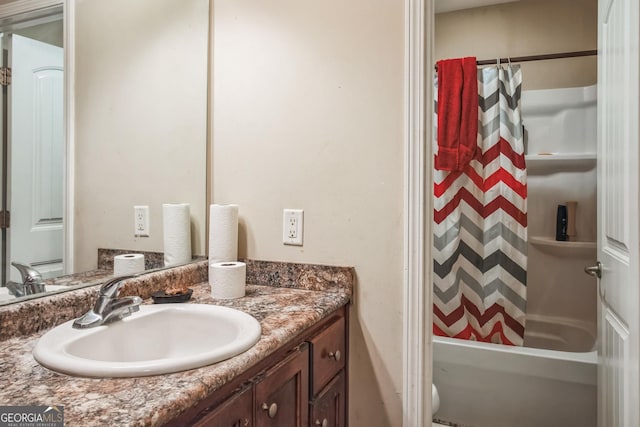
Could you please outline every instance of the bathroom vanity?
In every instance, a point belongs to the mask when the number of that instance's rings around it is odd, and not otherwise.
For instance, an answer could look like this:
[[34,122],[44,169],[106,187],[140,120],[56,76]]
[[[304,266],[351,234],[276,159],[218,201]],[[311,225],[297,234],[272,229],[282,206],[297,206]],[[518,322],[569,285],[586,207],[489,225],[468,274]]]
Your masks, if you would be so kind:
[[233,380],[169,423],[176,426],[192,425],[201,427],[213,425],[226,426],[346,426],[346,375],[348,310],[343,306],[304,332],[296,339]]
[[[3,341],[0,353],[0,364],[3,374],[0,380],[0,401],[4,405],[63,405],[66,426],[140,425],[295,426],[346,426],[348,374],[348,317],[354,277],[352,268],[247,261],[247,297],[234,300],[213,300],[207,281],[194,282],[192,277],[206,277],[206,261],[187,272],[167,270],[168,281],[191,280],[193,291],[192,303],[224,305],[249,313],[261,323],[262,335],[257,344],[245,352],[224,361],[200,368],[164,375],[129,378],[82,378],[56,373],[41,366],[32,358],[32,349],[45,330],[33,331],[34,321],[20,327],[8,324],[2,312],[12,306],[0,308],[0,325],[14,331],[14,336]],[[47,324],[46,315],[40,321],[47,329],[83,312],[97,290],[88,288],[60,295],[53,295],[33,302],[41,311],[55,317],[53,324]],[[123,292],[140,295],[145,298],[164,284],[161,278],[147,279],[138,283],[125,284]],[[74,302],[84,307],[71,310],[68,305]]]

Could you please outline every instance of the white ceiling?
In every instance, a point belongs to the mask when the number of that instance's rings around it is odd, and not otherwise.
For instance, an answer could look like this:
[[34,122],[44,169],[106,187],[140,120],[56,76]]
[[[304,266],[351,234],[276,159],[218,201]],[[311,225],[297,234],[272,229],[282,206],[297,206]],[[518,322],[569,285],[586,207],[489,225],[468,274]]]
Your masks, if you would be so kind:
[[480,7],[503,3],[513,2],[520,0],[435,0],[435,13],[441,13],[448,12],[465,9]]

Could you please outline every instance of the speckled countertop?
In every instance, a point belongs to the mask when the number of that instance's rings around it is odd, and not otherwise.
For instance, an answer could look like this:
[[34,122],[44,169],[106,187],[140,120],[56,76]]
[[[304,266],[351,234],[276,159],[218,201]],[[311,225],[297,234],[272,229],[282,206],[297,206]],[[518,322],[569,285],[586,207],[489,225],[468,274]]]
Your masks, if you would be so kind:
[[[234,300],[213,300],[207,281],[190,286],[195,289],[191,302],[223,305],[248,312],[261,322],[262,336],[259,342],[249,350],[233,358],[208,366],[183,372],[159,376],[115,379],[95,379],[74,377],[56,373],[40,366],[34,359],[31,352],[37,341],[46,331],[34,332],[22,337],[18,326],[16,336],[1,341],[0,358],[0,405],[64,405],[65,426],[152,426],[164,424],[249,368],[337,309],[350,301],[355,275],[352,268],[254,261],[247,261],[247,291],[245,297]],[[152,286],[139,282],[129,287],[128,292],[147,294]],[[195,270],[199,275],[207,267],[205,262],[196,265]],[[79,301],[85,304],[87,290],[80,290]],[[186,275],[168,270],[175,280]],[[40,308],[46,308],[46,302],[40,302]],[[58,318],[57,325],[67,318]]]

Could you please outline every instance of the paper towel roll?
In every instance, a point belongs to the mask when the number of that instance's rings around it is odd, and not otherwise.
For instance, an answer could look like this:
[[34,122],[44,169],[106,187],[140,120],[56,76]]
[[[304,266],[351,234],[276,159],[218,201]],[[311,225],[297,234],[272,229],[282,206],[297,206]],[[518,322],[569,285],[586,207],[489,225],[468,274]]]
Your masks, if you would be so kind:
[[164,266],[170,266],[179,265],[191,261],[191,244],[190,221],[190,206],[187,202],[180,204],[163,204],[163,229],[164,251]]
[[213,298],[224,299],[231,299],[243,297],[245,295],[246,273],[246,265],[242,262],[221,262],[217,263],[210,263],[209,272],[209,283],[211,287],[211,294]]
[[232,204],[228,205],[212,204],[210,208],[209,245],[209,264],[227,261],[237,261],[238,243],[238,205]]
[[120,276],[134,274],[145,270],[145,259],[143,254],[122,254],[114,257],[114,276]]

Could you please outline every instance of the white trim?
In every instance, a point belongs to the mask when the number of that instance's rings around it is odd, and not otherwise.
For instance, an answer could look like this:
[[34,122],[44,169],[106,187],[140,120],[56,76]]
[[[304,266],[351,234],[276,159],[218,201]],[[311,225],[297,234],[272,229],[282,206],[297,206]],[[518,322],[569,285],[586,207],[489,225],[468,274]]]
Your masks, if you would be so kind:
[[45,8],[64,4],[65,10],[67,6],[67,2],[64,0],[17,0],[10,3],[0,6],[0,17],[6,17]]
[[430,195],[432,186],[431,157],[432,100],[431,81],[432,69],[424,64],[431,64],[433,32],[433,0],[405,0],[405,129],[405,178],[404,189],[405,193],[404,268],[403,344],[404,348],[403,375],[403,427],[431,426],[431,381],[432,377],[431,336],[431,314],[432,286],[431,224],[432,212]]
[[75,111],[75,0],[64,0],[63,14],[64,32],[64,65],[65,69],[64,80],[65,93],[64,114],[64,125],[66,140],[66,147],[64,163],[65,179],[64,193],[65,203],[63,216],[64,226],[63,251],[64,273],[69,274],[74,273],[74,236],[75,168],[75,129],[74,125]]

